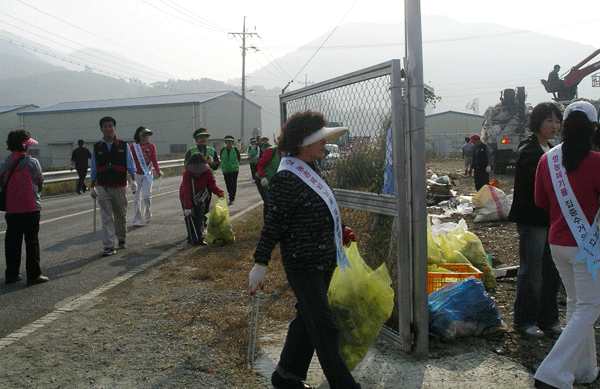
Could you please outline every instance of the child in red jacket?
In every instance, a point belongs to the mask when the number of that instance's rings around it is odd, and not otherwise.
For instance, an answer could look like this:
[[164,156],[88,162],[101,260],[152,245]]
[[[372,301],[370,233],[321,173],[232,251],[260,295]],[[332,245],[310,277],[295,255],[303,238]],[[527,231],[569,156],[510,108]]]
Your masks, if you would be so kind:
[[201,153],[197,152],[192,154],[188,161],[180,188],[180,199],[184,213],[186,227],[188,235],[187,242],[193,244],[206,245],[203,235],[204,233],[204,215],[206,212],[204,202],[209,191],[220,197],[224,197],[224,192],[216,186],[215,180],[205,157]]

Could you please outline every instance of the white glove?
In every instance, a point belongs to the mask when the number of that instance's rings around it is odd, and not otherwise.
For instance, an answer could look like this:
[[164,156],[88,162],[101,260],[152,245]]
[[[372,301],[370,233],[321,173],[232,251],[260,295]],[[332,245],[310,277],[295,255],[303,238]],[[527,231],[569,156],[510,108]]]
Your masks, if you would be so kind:
[[184,209],[184,217],[188,217],[192,214],[192,210],[190,209]]
[[268,188],[268,181],[266,177],[263,177],[261,180],[261,184],[264,188]]
[[96,188],[95,187],[91,187],[93,188],[90,188],[90,194],[93,199],[96,199],[98,195],[97,194]]
[[130,185],[131,187],[132,193],[136,193],[138,188],[137,183],[135,181],[131,181]]
[[488,165],[486,168],[486,173],[490,173],[491,171],[491,167]]
[[158,176],[161,177],[162,177],[164,173],[161,171],[159,173],[158,171]]
[[264,283],[266,278],[266,273],[267,267],[259,264],[255,264],[251,271],[250,270],[249,277],[250,295],[253,295],[256,290],[260,287],[261,291],[264,287]]

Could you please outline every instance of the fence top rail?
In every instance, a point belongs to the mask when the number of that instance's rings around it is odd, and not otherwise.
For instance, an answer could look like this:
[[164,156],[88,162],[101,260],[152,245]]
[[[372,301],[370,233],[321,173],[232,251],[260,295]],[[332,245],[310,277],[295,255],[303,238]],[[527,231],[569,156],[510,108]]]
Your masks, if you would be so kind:
[[329,90],[335,87],[341,87],[370,79],[388,75],[391,73],[392,66],[396,61],[399,66],[401,60],[394,59],[367,68],[321,82],[280,95],[280,101],[283,103],[307,96],[316,94],[321,91]]

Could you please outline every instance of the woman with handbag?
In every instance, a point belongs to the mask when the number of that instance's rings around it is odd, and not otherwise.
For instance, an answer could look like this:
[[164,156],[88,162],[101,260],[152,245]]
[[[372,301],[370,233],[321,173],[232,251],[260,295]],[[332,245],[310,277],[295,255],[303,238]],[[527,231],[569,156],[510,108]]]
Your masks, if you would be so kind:
[[41,206],[40,195],[43,188],[43,177],[40,164],[38,160],[27,155],[27,149],[39,142],[31,138],[29,133],[24,130],[15,130],[8,133],[7,144],[11,154],[7,156],[0,166],[0,181],[6,193],[6,211],[5,218],[7,225],[5,237],[5,257],[6,261],[5,282],[9,284],[21,280],[20,270],[23,236],[25,240],[27,284],[46,283],[49,279],[41,274],[40,263],[40,251],[38,238]]
[[205,157],[199,152],[195,152],[190,157],[187,163],[180,188],[180,199],[184,213],[185,222],[188,235],[187,242],[193,244],[206,245],[204,238],[204,215],[207,211],[205,208],[205,201],[209,191],[220,197],[224,197],[224,192],[216,186],[215,180]]

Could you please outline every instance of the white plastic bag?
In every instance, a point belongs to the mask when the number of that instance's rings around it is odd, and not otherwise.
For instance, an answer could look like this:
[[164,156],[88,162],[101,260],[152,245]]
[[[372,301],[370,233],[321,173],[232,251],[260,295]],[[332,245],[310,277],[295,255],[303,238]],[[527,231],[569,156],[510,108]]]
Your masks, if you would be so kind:
[[504,221],[507,218],[510,211],[511,203],[509,199],[503,191],[496,187],[488,185],[484,185],[473,197],[472,201],[476,215],[474,222]]

